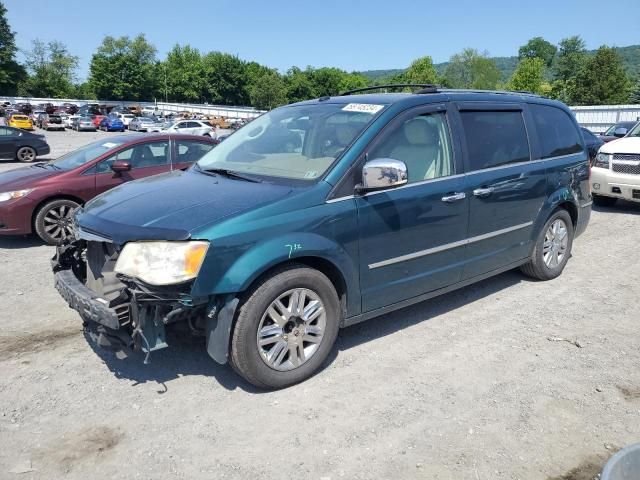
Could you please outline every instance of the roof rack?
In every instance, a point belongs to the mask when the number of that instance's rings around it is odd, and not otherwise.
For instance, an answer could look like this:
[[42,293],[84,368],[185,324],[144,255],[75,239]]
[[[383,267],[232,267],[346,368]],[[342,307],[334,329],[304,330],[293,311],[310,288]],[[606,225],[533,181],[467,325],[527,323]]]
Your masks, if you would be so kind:
[[419,94],[438,93],[438,89],[436,85],[430,84],[415,84],[409,83],[407,84],[390,84],[374,86],[360,88],[347,91],[339,94],[339,96],[346,96],[358,93],[367,91],[394,88],[422,88],[414,93]]

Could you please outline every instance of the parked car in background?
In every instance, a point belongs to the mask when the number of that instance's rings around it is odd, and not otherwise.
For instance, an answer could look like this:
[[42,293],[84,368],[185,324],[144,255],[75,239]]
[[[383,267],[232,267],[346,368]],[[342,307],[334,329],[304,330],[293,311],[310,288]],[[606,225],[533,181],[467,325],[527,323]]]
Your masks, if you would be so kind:
[[48,131],[51,130],[66,130],[61,116],[57,114],[46,114],[46,115],[42,122],[41,128]]
[[629,121],[623,121],[615,124],[608,128],[605,132],[600,135],[600,138],[606,143],[623,137],[639,122]]
[[129,125],[132,120],[136,118],[134,114],[128,113],[128,108],[126,111],[127,113],[123,113],[119,111],[117,112],[112,112],[111,111],[110,116],[114,116],[120,119],[127,129]]
[[[165,325],[179,320],[206,332],[207,351],[217,363],[229,363],[247,381],[261,388],[282,388],[305,380],[322,366],[330,354],[340,329],[519,267],[526,275],[543,281],[558,277],[571,257],[573,239],[585,231],[591,214],[588,155],[573,113],[564,104],[532,95],[439,90],[430,86],[415,94],[346,95],[303,102],[269,111],[210,151],[190,170],[137,181],[101,195],[74,215],[80,240],[58,248],[54,267],[56,287],[72,308],[94,315],[81,317],[91,335],[115,349],[137,346],[147,352],[166,347]],[[290,150],[289,136],[303,140],[299,149]]]
[[587,129],[581,126],[582,135],[588,150],[591,163],[595,161],[597,153],[600,148],[605,142],[601,137],[597,136]]
[[63,103],[62,107],[66,113],[70,115],[74,115],[78,112],[79,108],[76,104],[66,102],[64,103]]
[[105,117],[105,115],[91,115],[91,118],[97,130],[99,128],[102,121]]
[[66,128],[74,128],[73,121],[74,123],[74,119],[81,117],[78,115],[68,115],[62,117]]
[[129,130],[134,131],[141,132],[145,132],[150,131],[154,129],[158,126],[157,122],[153,119],[149,117],[136,117],[130,121],[129,126]]
[[33,111],[33,108],[31,104],[27,103],[16,103],[14,106],[15,110],[19,112],[26,115],[30,115]]
[[72,121],[71,128],[79,132],[82,131],[96,131],[97,128],[93,119],[91,115],[81,115],[75,117]]
[[215,128],[208,121],[190,120],[182,120],[172,123],[169,127],[165,127],[164,131],[185,134],[205,136],[214,138],[216,134]]
[[47,115],[45,111],[43,110],[34,110],[29,116],[32,120],[34,124],[35,125],[39,127],[41,122],[40,123],[41,118],[43,118]]
[[[23,162],[32,162],[39,156],[50,154],[50,148],[43,135],[28,132],[12,127],[0,126],[0,159],[6,159],[17,160]],[[7,192],[0,188],[0,200]],[[3,222],[4,218],[0,214],[0,226]]]
[[72,215],[75,209],[100,193],[130,181],[174,170],[186,169],[215,146],[209,139],[175,135],[119,135],[94,142],[48,163],[37,163],[28,167],[0,173],[0,209],[0,235],[30,234],[33,230],[48,244],[57,244],[72,235]]
[[607,143],[601,147],[592,168],[591,183],[593,200],[596,205],[609,207],[615,205],[618,199],[622,199],[633,202],[640,202],[640,123],[637,123],[624,137]]
[[142,108],[141,112],[143,116],[149,117],[153,116],[157,116],[160,114],[160,110],[157,107],[153,106],[146,106]]
[[105,132],[110,131],[114,131],[125,132],[125,126],[121,119],[114,115],[108,115],[102,119],[99,125],[99,129],[105,131]]
[[27,115],[21,114],[12,114],[9,118],[8,122],[8,126],[21,129],[28,130],[34,130],[33,121]]

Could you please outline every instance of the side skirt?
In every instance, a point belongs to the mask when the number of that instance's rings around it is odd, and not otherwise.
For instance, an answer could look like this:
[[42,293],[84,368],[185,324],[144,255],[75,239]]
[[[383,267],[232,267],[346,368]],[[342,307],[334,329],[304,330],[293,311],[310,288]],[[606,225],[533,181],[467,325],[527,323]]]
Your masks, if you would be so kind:
[[516,268],[528,262],[530,259],[528,257],[497,269],[445,287],[381,308],[344,319],[340,326],[343,328],[374,318],[424,301],[438,296],[464,287]]

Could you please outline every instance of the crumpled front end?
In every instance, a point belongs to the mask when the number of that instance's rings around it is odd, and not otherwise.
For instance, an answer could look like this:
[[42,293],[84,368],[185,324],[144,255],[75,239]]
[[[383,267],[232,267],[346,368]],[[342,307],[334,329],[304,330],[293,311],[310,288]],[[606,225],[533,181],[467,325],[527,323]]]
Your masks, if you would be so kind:
[[226,363],[230,318],[221,329],[220,312],[226,311],[225,304],[228,299],[214,297],[194,298],[190,295],[192,282],[168,286],[151,286],[116,273],[115,266],[122,246],[113,243],[80,239],[59,247],[52,261],[56,288],[68,304],[80,314],[86,332],[99,346],[119,351],[141,350],[146,353],[145,364],[149,359],[149,355],[152,351],[167,347],[166,330],[167,325],[181,322],[187,325],[194,334],[207,335],[207,348],[212,357],[221,363]]

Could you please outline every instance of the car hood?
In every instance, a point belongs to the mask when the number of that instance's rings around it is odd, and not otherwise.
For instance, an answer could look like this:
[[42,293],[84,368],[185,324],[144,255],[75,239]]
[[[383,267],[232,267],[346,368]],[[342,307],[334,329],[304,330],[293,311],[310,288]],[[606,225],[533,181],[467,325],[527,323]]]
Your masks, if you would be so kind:
[[60,171],[47,168],[41,168],[34,165],[24,167],[0,173],[0,192],[12,191],[12,190],[24,188],[29,188],[34,185],[37,181],[60,173]]
[[640,137],[623,137],[605,144],[601,147],[600,152],[610,154],[616,153],[629,154],[640,154]]
[[90,201],[76,216],[79,227],[85,232],[90,232],[120,244],[128,241],[146,239],[183,240],[191,237],[191,232],[199,227],[217,222],[225,218],[279,199],[291,193],[293,188],[265,183],[256,183],[219,176],[206,175],[192,169],[186,172],[178,171],[146,178],[125,184],[102,194]]

